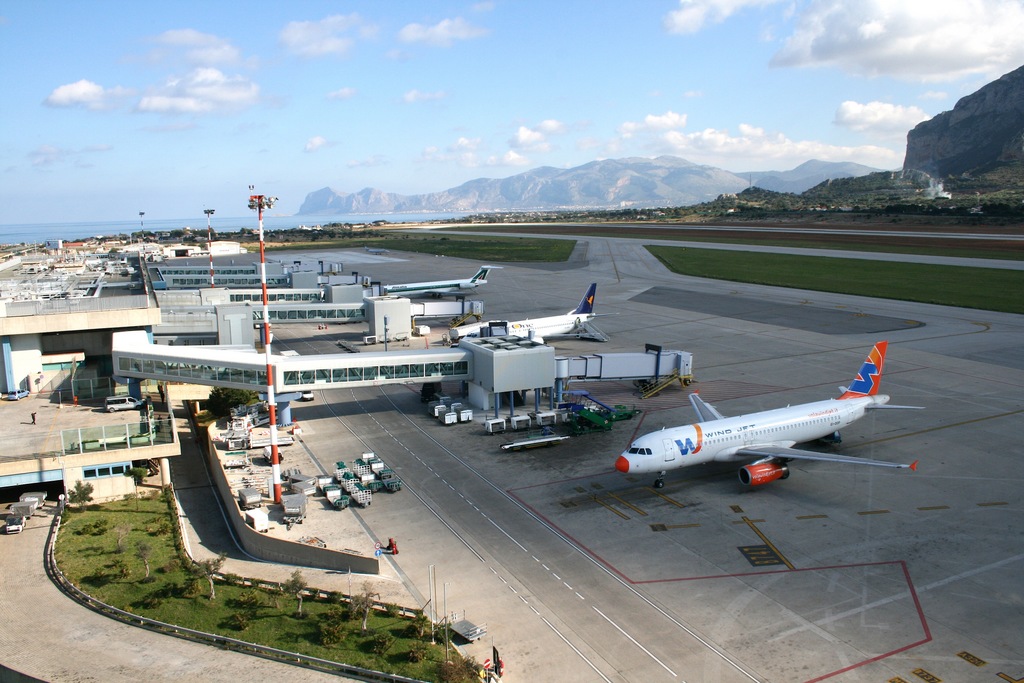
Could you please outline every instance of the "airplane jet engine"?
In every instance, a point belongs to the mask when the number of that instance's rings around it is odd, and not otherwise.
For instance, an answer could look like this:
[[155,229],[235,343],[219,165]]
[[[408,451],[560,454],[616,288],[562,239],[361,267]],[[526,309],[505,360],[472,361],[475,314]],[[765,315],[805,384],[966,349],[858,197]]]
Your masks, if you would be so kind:
[[780,479],[788,478],[790,473],[787,465],[771,462],[761,462],[743,466],[738,472],[741,483],[748,486],[759,486]]

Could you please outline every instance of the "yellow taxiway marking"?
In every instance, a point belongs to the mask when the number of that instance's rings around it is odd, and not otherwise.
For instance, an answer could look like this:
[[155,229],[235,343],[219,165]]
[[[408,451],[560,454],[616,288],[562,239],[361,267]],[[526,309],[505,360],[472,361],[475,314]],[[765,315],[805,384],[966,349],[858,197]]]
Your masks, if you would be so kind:
[[795,518],[799,520],[814,519],[818,519],[827,518],[828,516],[824,514],[816,514],[812,515],[806,515],[798,516]]
[[621,498],[615,494],[609,493],[608,495],[616,500],[624,506],[629,508],[638,514],[642,516],[647,516],[647,512],[635,506]]
[[795,569],[794,565],[789,561],[773,543],[755,526],[755,522],[765,520],[752,520],[745,517],[742,519],[754,533],[763,541],[766,546],[772,550],[787,568],[791,569]]
[[877,510],[861,511],[856,514],[860,515],[866,515],[887,514],[891,511],[886,509],[880,509],[882,510]]
[[920,511],[927,511],[940,510],[949,509],[949,506],[945,505],[941,505],[937,506],[932,506],[918,507],[917,509]]
[[631,518],[624,513],[618,510],[597,497],[598,496],[590,496],[593,500],[607,509],[616,514],[622,518],[627,520]]
[[680,508],[686,507],[686,505],[675,500],[661,493],[657,490],[652,487],[648,487],[648,490],[661,498],[667,502]]
[[1003,506],[1009,504],[1006,502],[1001,501],[997,502],[987,502],[979,503],[976,505],[980,507]]

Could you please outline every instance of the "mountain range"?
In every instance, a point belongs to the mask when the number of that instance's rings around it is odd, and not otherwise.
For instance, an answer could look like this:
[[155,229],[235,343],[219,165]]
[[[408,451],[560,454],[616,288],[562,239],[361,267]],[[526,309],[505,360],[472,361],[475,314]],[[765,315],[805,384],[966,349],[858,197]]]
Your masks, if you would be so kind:
[[[309,193],[298,212],[303,215],[330,215],[416,212],[469,213],[672,207],[694,205],[753,187],[784,193],[800,194],[826,181],[866,176],[880,171],[863,165],[810,160],[789,171],[735,173],[668,155],[651,159],[637,157],[596,161],[568,169],[541,167],[503,179],[476,179],[444,191],[415,195],[399,195],[368,187],[356,193],[337,192],[328,187]],[[919,124],[908,133],[903,173],[923,173],[940,181],[968,178],[1008,167],[1024,168],[1024,65],[960,99],[953,108]]]
[[569,169],[541,167],[502,179],[479,178],[440,192],[414,195],[400,195],[369,187],[354,193],[339,192],[327,187],[309,193],[298,211],[302,215],[334,215],[380,213],[469,213],[480,212],[617,208],[691,205],[715,199],[719,195],[739,192],[753,185],[774,191],[799,193],[829,179],[863,176],[880,170],[849,162],[837,163],[811,160],[789,171],[770,171],[735,173],[710,166],[698,165],[678,157],[661,156],[653,159],[636,157],[595,161]]

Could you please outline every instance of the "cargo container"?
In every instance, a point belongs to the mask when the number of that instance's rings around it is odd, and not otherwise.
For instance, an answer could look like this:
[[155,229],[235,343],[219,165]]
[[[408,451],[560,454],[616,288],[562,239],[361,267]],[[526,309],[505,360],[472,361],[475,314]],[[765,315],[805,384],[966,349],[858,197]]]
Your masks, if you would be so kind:
[[267,512],[261,508],[251,509],[246,511],[245,516],[247,525],[256,531],[262,533],[269,531],[269,517]]
[[239,506],[243,510],[248,510],[262,506],[262,494],[258,489],[250,488],[243,488],[238,490],[237,494]]

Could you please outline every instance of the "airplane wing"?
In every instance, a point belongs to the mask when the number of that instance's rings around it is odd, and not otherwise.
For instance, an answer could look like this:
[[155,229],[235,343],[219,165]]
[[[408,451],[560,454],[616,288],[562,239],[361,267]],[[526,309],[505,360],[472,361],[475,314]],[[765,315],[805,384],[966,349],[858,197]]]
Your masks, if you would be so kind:
[[689,399],[698,417],[698,421],[703,422],[708,422],[716,420],[724,419],[724,416],[711,405],[703,401],[697,393],[691,393]]
[[910,464],[889,462],[835,454],[828,454],[777,446],[759,446],[740,448],[736,455],[752,457],[822,461],[896,468],[909,468],[916,471],[918,460]]

